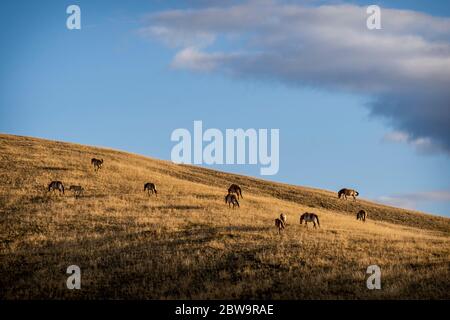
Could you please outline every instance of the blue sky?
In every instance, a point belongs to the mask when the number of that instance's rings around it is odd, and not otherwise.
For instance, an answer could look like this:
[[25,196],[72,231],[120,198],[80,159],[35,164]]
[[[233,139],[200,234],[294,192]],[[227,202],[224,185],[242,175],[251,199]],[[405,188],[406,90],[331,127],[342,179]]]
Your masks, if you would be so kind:
[[[448,79],[432,68],[446,70],[447,66],[439,61],[418,66],[413,73],[398,74],[393,63],[392,73],[373,72],[401,57],[408,60],[410,49],[401,52],[402,42],[397,47],[381,48],[377,56],[354,55],[348,70],[342,56],[362,50],[357,46],[339,55],[342,48],[318,41],[311,28],[323,14],[314,10],[323,5],[348,11],[352,14],[372,2],[364,1],[307,1],[269,2],[265,4],[277,19],[276,28],[261,26],[257,16],[250,26],[247,19],[231,21],[226,15],[231,12],[226,1],[48,1],[40,3],[25,1],[3,1],[0,16],[0,91],[0,132],[110,147],[168,160],[174,143],[170,139],[171,132],[178,128],[193,129],[193,120],[202,120],[204,128],[280,128],[280,169],[277,175],[262,178],[294,184],[334,190],[347,186],[359,189],[362,197],[442,215],[450,215],[450,184],[447,118],[450,110],[448,96],[438,89],[448,84]],[[450,6],[447,1],[379,1],[386,32],[395,39],[407,32],[413,33],[430,47],[439,44],[440,55],[448,58],[449,35],[447,29]],[[312,15],[294,27],[283,25],[286,9],[283,5],[312,8]],[[65,9],[72,4],[80,5],[82,16],[82,30],[67,30]],[[214,167],[226,171],[259,176],[259,166],[243,165],[223,165]],[[320,72],[298,64],[295,41],[303,41],[302,61],[314,58],[324,69]],[[414,21],[400,22],[396,21],[397,8],[425,14],[417,19],[418,31],[414,30]],[[435,93],[432,98],[419,92],[421,83],[413,79],[419,72],[420,79],[435,75],[433,87],[422,90]],[[265,5],[235,1],[236,12],[257,11]],[[276,46],[293,65],[286,65],[273,56],[272,35]],[[405,108],[411,92],[415,101],[432,101]],[[360,67],[357,62],[366,60],[378,69]],[[211,7],[219,8],[214,13],[225,19],[210,19]],[[164,35],[155,35],[153,26],[164,27]],[[320,22],[341,28],[343,21]],[[177,17],[165,15],[169,10],[179,9]],[[205,70],[201,67],[209,63],[213,66]],[[379,85],[387,82],[391,90]],[[384,14],[385,7],[395,10]],[[391,101],[398,103],[388,110]],[[420,57],[427,61],[434,57]],[[375,80],[367,80],[374,73]]]

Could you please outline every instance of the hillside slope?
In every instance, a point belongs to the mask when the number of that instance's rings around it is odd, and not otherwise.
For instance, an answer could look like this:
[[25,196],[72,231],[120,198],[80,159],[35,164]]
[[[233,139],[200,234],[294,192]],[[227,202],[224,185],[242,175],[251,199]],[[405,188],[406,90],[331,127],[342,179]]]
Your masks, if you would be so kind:
[[[346,201],[337,199],[337,193],[282,184],[190,166],[176,164],[112,150],[10,135],[0,135],[0,299],[44,298],[207,299],[235,298],[314,299],[341,298],[345,299],[380,298],[450,299],[450,219],[384,206],[366,201]],[[230,210],[222,200],[230,183],[238,183],[244,190],[240,209]],[[68,189],[63,197],[45,191],[51,180],[62,180],[66,187],[72,184],[84,186],[85,194],[77,198]],[[380,265],[382,272],[382,290],[366,289],[366,268],[373,264]],[[66,268],[73,264],[80,266],[82,274],[82,290],[66,289]],[[299,226],[298,218],[303,211],[313,211],[320,216],[321,229]],[[288,226],[282,235],[277,235],[273,222],[280,212],[288,214]],[[159,197],[150,197],[142,191],[146,181],[155,182]],[[103,158],[106,164],[96,174],[90,164],[91,157]],[[355,220],[355,213],[362,208],[369,212],[369,220],[364,223]]]

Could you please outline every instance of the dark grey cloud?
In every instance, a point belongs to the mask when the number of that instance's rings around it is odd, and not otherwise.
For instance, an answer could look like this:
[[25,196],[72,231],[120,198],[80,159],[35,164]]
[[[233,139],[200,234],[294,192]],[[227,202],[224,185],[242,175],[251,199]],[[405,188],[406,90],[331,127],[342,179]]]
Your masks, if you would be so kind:
[[[341,4],[315,6],[305,2],[298,4],[267,1],[249,1],[248,3],[159,12],[149,16],[147,23],[140,31],[142,35],[158,39],[177,49],[172,62],[173,67],[205,72],[224,72],[237,77],[276,80],[291,85],[316,87],[333,90],[340,90],[368,95],[372,99],[368,106],[373,116],[385,118],[395,130],[407,133],[411,141],[427,139],[442,150],[450,151],[450,19],[436,17],[412,11],[388,9],[381,9],[382,30],[368,30],[366,26],[366,7]],[[218,41],[227,49],[216,49]]]

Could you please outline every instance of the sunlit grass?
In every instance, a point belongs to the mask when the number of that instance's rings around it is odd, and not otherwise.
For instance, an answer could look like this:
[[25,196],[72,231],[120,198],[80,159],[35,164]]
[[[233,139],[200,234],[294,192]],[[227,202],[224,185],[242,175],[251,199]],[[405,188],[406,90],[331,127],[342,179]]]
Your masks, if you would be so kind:
[[[388,207],[360,200],[355,202],[338,200],[335,193],[280,184],[156,160],[115,151],[0,134],[0,299],[42,298],[207,299],[238,298],[311,299],[450,298],[450,224],[449,219]],[[46,187],[51,180],[62,180],[66,187],[72,184],[84,186],[85,194],[77,198],[68,190],[64,196],[46,193]],[[244,197],[240,209],[228,209],[223,200],[230,183],[242,185]],[[382,290],[368,290],[365,285],[366,269],[371,264],[380,265],[382,272]],[[73,264],[79,265],[82,273],[82,290],[66,289],[66,268]],[[319,214],[321,228],[304,227],[299,224],[299,215],[306,211]],[[288,215],[288,225],[280,236],[273,222],[282,212]],[[155,182],[159,197],[146,195],[143,188],[145,182]],[[96,174],[90,164],[91,157],[104,158],[104,168]],[[356,220],[356,212],[363,207],[369,214],[366,223]]]

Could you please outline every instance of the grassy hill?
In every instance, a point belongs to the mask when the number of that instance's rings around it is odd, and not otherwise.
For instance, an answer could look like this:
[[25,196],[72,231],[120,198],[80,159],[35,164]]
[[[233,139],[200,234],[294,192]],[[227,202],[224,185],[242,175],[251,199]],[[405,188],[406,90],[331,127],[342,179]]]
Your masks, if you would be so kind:
[[[450,299],[450,219],[395,208],[364,201],[339,200],[334,192],[282,184],[190,166],[176,164],[118,151],[24,137],[0,134],[0,299],[54,298],[121,299],[267,299],[383,299],[387,298]],[[242,185],[244,198],[240,209],[232,210],[225,205],[223,198],[230,183]],[[68,189],[63,197],[45,191],[51,180],[62,180],[66,187],[72,184],[83,185],[85,194],[77,198]],[[366,289],[366,268],[373,263],[381,267],[382,290]],[[80,266],[82,274],[81,290],[66,289],[67,267],[73,264]],[[306,211],[318,213],[322,228],[303,227],[299,223],[299,214]],[[282,211],[288,215],[288,226],[282,235],[277,234],[273,222]],[[143,190],[144,182],[155,182],[159,197],[149,197]],[[90,164],[91,157],[104,158],[104,168],[96,174]],[[356,221],[355,213],[362,208],[368,212],[368,222]]]

